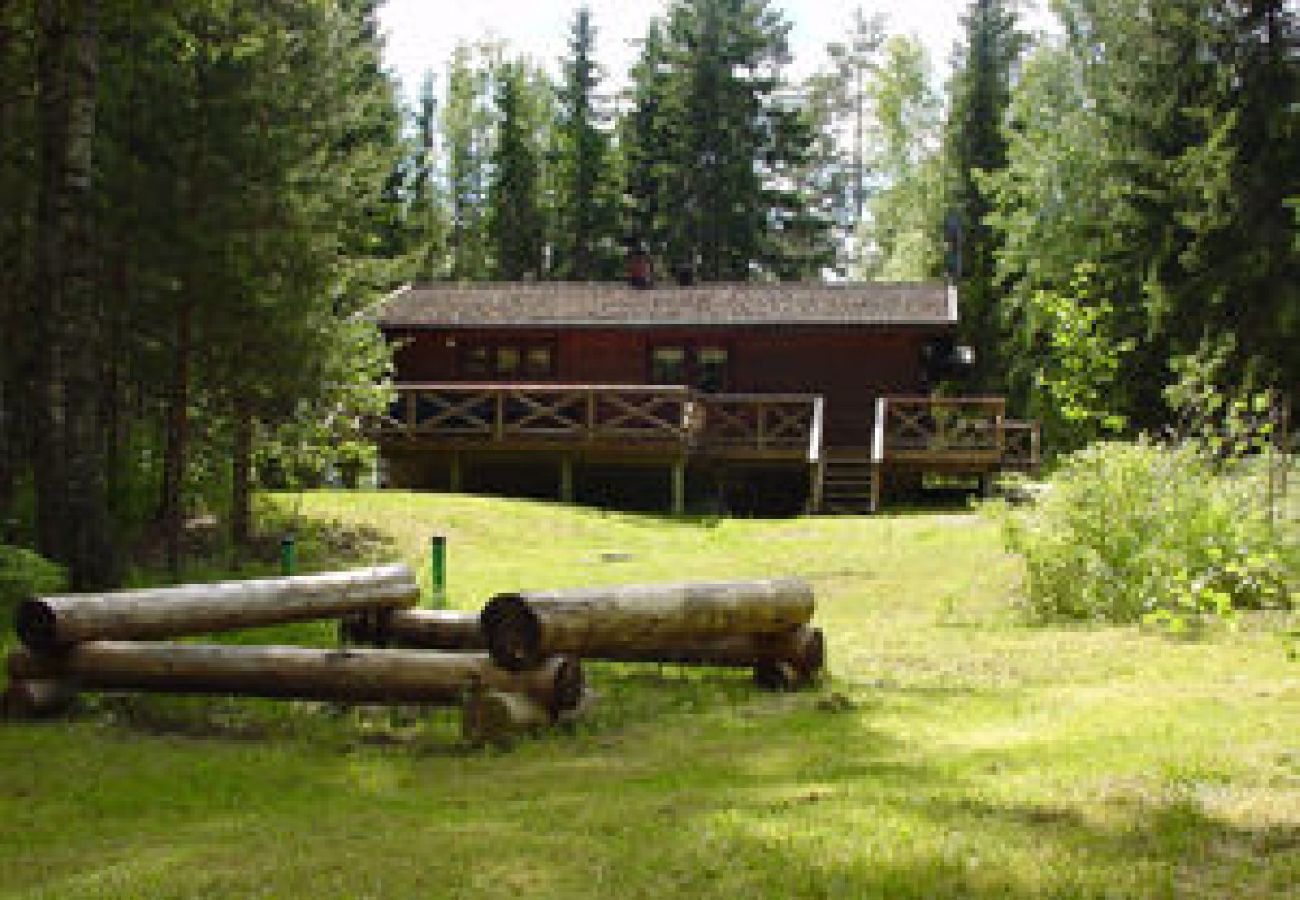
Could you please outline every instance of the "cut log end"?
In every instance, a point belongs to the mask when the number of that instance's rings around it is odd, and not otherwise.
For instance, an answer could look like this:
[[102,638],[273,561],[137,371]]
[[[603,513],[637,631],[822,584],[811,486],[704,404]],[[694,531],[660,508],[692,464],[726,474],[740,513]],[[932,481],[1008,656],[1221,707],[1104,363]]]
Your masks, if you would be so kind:
[[57,617],[49,605],[36,598],[23,600],[18,606],[15,613],[16,631],[21,641],[31,648],[43,651],[49,651],[57,648]]
[[0,699],[0,711],[6,719],[31,719],[46,718],[62,714],[71,708],[76,701],[77,693],[74,686],[66,681],[50,679],[25,679],[10,681]]
[[486,689],[469,691],[463,708],[462,731],[465,740],[474,745],[507,743],[518,736],[537,732],[551,725],[554,720],[552,713],[535,700],[526,695]]
[[755,665],[753,674],[756,685],[767,690],[780,691],[798,690],[812,685],[818,680],[825,664],[825,649],[824,636],[820,628],[801,629],[795,651],[783,658],[761,660]]
[[542,662],[544,655],[541,648],[541,626],[537,615],[519,594],[501,594],[494,597],[485,605],[480,618],[482,630],[486,637],[489,653],[496,664],[507,670],[520,671],[534,668]]
[[557,657],[547,663],[548,669],[552,672],[553,688],[551,713],[555,715],[576,709],[583,700],[585,688],[585,680],[581,664],[575,657]]

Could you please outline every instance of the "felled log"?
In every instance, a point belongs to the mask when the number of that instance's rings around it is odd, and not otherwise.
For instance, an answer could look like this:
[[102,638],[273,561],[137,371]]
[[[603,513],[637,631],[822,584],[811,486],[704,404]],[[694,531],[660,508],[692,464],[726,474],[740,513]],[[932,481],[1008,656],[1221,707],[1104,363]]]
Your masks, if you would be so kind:
[[23,643],[36,650],[45,651],[89,640],[116,639],[150,639],[333,617],[368,609],[412,606],[420,599],[414,573],[406,565],[388,565],[358,570],[84,595],[47,596],[25,600],[17,607],[16,628]]
[[616,658],[616,654],[690,646],[692,642],[735,635],[778,634],[808,623],[814,611],[813,592],[809,584],[796,578],[745,582],[662,584],[500,594],[488,601],[480,618],[489,653],[498,665],[511,670],[527,669],[553,653],[569,653],[588,658]]
[[524,734],[536,732],[552,724],[554,717],[548,709],[527,695],[510,693],[493,689],[471,689],[466,695],[462,708],[462,736],[471,744],[502,743]]
[[76,700],[76,689],[66,681],[54,679],[11,679],[0,699],[0,709],[5,717],[22,719],[48,717],[66,712]]
[[561,657],[548,658],[532,670],[511,672],[494,665],[487,654],[369,649],[332,650],[282,646],[248,646],[152,642],[90,641],[53,654],[38,654],[22,647],[11,652],[8,663],[10,681],[54,680],[91,690],[132,690],[181,694],[229,694],[264,697],[374,702],[456,704],[469,689],[490,689],[525,695],[554,715],[576,706],[582,698],[583,677],[579,661]]
[[672,647],[646,648],[616,648],[595,658],[612,661],[631,662],[651,662],[726,667],[753,668],[755,682],[765,688],[776,690],[793,689],[809,685],[817,678],[825,664],[825,644],[821,629],[808,626],[801,626],[776,634],[740,634],[681,642]]
[[410,648],[453,650],[484,650],[486,645],[477,613],[456,610],[408,609],[366,611],[348,616],[340,622],[340,637],[344,642]]

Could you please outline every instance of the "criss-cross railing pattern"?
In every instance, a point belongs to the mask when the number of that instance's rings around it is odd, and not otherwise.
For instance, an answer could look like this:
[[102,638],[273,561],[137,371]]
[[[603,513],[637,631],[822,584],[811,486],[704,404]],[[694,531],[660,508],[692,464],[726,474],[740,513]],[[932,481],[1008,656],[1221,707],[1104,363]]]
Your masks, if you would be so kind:
[[702,421],[699,439],[702,446],[712,449],[747,448],[758,450],[810,452],[810,439],[816,430],[814,424],[820,413],[821,396],[806,394],[711,394],[701,397]]
[[1032,472],[1038,469],[1041,464],[1041,430],[1040,423],[1036,421],[1021,421],[1005,420],[1003,424],[1004,440],[1002,463],[1005,468]]
[[[800,459],[814,464],[822,458],[825,405],[822,396],[811,394],[706,394],[683,386],[450,383],[398,384],[398,398],[386,415],[372,422],[372,431],[386,435],[453,439],[474,442],[603,442],[607,445],[657,445],[669,450],[756,459]],[[976,464],[985,467],[1034,468],[1040,455],[1038,423],[1007,421],[1003,398],[882,397],[877,400],[871,459],[877,462]]]
[[999,462],[1003,451],[1005,400],[1001,398],[882,397],[878,399],[873,444],[873,458],[879,461],[891,459],[984,458]]
[[590,386],[444,383],[440,384],[398,384],[398,398],[387,414],[373,424],[379,433],[504,441],[515,439],[653,441],[686,444],[693,433],[695,412],[691,390],[674,386]]

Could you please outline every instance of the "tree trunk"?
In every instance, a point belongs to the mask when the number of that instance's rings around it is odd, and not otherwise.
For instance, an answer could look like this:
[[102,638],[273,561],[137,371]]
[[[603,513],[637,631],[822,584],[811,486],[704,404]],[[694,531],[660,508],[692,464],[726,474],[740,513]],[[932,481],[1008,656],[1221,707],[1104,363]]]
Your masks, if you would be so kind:
[[598,659],[622,652],[660,650],[697,641],[737,635],[778,634],[808,623],[814,611],[812,587],[800,579],[766,581],[645,585],[509,594],[494,596],[482,611],[481,622],[493,660],[507,669],[525,669],[556,653],[569,653]]
[[418,609],[395,609],[363,612],[342,620],[340,624],[340,638],[347,642],[418,649],[467,650],[484,650],[487,646],[477,613],[467,611]]
[[457,704],[469,691],[488,690],[524,695],[554,716],[577,706],[583,695],[583,675],[578,661],[555,657],[527,672],[510,672],[496,667],[486,654],[366,649],[332,650],[283,646],[254,646],[122,641],[90,641],[53,655],[39,655],[21,647],[11,652],[8,661],[9,682],[57,681],[92,690],[130,690],[182,694],[217,694],[369,702]]
[[179,575],[182,558],[181,544],[183,528],[184,481],[189,427],[188,413],[191,345],[192,339],[192,308],[188,297],[183,297],[175,325],[175,342],[172,375],[165,421],[165,444],[159,521],[162,527],[168,568],[175,575]]
[[232,465],[232,488],[230,518],[231,540],[237,549],[250,545],[252,535],[251,494],[251,476],[253,433],[254,426],[251,415],[244,411],[238,411],[235,417]]
[[47,357],[39,375],[44,399],[37,446],[38,534],[42,551],[68,565],[71,583],[80,589],[106,586],[115,579],[115,557],[109,538],[102,443],[99,426],[100,324],[91,233],[93,198],[93,152],[98,72],[98,0],[42,0],[38,6],[39,27],[38,78],[42,176],[38,215],[37,292],[44,302],[39,318],[44,324],[36,338]]
[[419,591],[414,574],[406,565],[390,565],[350,571],[84,595],[52,596],[22,601],[15,614],[18,637],[32,649],[48,651],[89,640],[170,637],[326,618],[377,608],[409,606],[419,601]]

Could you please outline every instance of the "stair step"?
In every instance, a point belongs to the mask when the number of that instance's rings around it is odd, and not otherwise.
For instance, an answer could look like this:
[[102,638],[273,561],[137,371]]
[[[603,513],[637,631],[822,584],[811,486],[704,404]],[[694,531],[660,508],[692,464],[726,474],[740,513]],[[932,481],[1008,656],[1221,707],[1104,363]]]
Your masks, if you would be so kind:
[[832,515],[863,515],[873,513],[872,504],[879,478],[879,465],[869,456],[862,452],[857,454],[825,458],[821,470],[821,513]]

